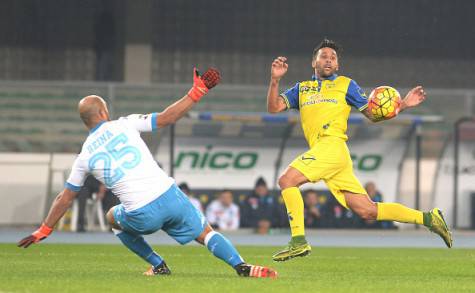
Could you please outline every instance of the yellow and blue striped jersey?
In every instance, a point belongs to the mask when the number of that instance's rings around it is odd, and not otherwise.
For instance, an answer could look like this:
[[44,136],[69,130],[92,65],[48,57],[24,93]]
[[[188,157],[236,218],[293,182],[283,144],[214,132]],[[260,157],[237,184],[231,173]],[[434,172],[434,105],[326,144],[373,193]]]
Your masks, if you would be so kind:
[[347,140],[346,130],[349,116],[352,106],[361,111],[367,107],[367,98],[365,94],[355,81],[347,77],[335,74],[325,79],[319,79],[313,76],[311,80],[299,82],[294,86],[285,91],[280,95],[283,97],[288,109],[296,109],[300,111],[301,122],[305,137],[310,147],[314,146],[318,139],[324,136],[333,136],[340,137]]

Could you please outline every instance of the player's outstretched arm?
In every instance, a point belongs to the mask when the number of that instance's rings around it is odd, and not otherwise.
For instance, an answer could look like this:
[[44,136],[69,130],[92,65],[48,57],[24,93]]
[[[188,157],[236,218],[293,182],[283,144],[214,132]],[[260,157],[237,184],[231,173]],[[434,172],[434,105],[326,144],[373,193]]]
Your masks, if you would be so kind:
[[270,113],[276,113],[284,111],[288,108],[284,101],[283,97],[279,95],[279,84],[280,80],[286,73],[288,68],[288,64],[286,63],[287,59],[286,57],[277,57],[273,62],[271,66],[271,78],[268,90],[267,99],[267,111]]
[[425,89],[421,86],[416,86],[415,88],[411,89],[402,101],[400,109],[400,113],[401,112],[409,108],[418,106],[420,104],[425,100],[426,96]]
[[65,213],[68,210],[78,193],[69,189],[65,188],[62,192],[60,192],[54,201],[48,215],[39,229],[38,229],[30,235],[24,238],[18,242],[18,247],[28,248],[32,243],[37,243],[48,237],[52,232],[54,227],[59,220]]
[[[398,114],[405,110],[409,108],[415,107],[422,103],[425,99],[426,98],[426,94],[422,86],[416,86],[416,87],[410,90],[402,101],[401,104]],[[369,108],[364,109],[362,112],[367,118],[373,122],[377,122],[385,120],[389,120],[397,116],[398,115],[388,117],[386,118],[380,118],[374,117],[372,113]]]
[[193,80],[193,86],[186,95],[176,102],[169,106],[163,111],[157,114],[157,127],[160,128],[174,123],[181,118],[192,108],[194,104],[200,101],[201,97],[208,93],[209,90],[217,85],[220,81],[220,74],[218,70],[213,68],[208,69],[203,75],[200,75],[197,69],[194,67]]

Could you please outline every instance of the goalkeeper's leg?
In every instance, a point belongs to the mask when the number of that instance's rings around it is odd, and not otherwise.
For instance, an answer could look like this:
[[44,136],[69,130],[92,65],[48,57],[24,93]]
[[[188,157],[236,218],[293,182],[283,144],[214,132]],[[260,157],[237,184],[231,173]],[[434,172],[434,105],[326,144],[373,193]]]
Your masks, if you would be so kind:
[[439,235],[444,241],[449,248],[452,247],[452,237],[441,211],[437,207],[428,212],[424,212],[410,208],[398,203],[375,203],[366,195],[352,193],[344,190],[345,199],[348,207],[362,218],[366,220],[389,221],[395,221],[403,223],[412,223],[426,226],[431,231]]
[[151,269],[143,274],[148,275],[167,275],[171,273],[165,262],[161,256],[154,251],[141,235],[136,235],[122,230],[122,229],[115,221],[113,214],[115,208],[119,208],[116,206],[110,209],[106,216],[108,220],[112,227],[112,230],[114,233],[127,248],[147,262],[151,265]]
[[277,272],[270,268],[256,265],[247,264],[233,245],[225,236],[220,233],[215,231],[208,225],[207,225],[201,235],[195,240],[199,243],[205,245],[214,256],[222,260],[235,269],[235,270],[239,276],[261,278],[273,278],[277,277]]

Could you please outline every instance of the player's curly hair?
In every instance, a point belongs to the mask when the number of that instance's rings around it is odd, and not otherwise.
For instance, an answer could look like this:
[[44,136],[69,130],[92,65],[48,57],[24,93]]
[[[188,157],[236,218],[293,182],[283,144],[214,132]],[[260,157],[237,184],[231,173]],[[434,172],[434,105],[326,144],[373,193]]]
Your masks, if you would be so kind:
[[334,41],[329,39],[325,37],[315,48],[313,52],[313,58],[315,58],[318,52],[321,48],[329,48],[334,49],[339,57],[342,50],[342,47]]

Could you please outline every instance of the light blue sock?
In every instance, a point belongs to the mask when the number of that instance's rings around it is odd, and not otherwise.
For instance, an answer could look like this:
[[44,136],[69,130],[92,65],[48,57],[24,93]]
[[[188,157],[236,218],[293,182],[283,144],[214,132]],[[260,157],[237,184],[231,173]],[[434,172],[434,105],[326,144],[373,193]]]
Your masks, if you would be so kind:
[[116,235],[126,247],[150,264],[155,267],[162,263],[163,259],[156,253],[152,249],[142,236],[138,235],[138,236],[133,235],[127,232],[113,229]]
[[244,262],[238,252],[228,239],[221,234],[215,231],[212,231],[206,235],[204,242],[206,246],[213,254],[215,256],[219,258],[227,263],[234,268],[235,266]]

